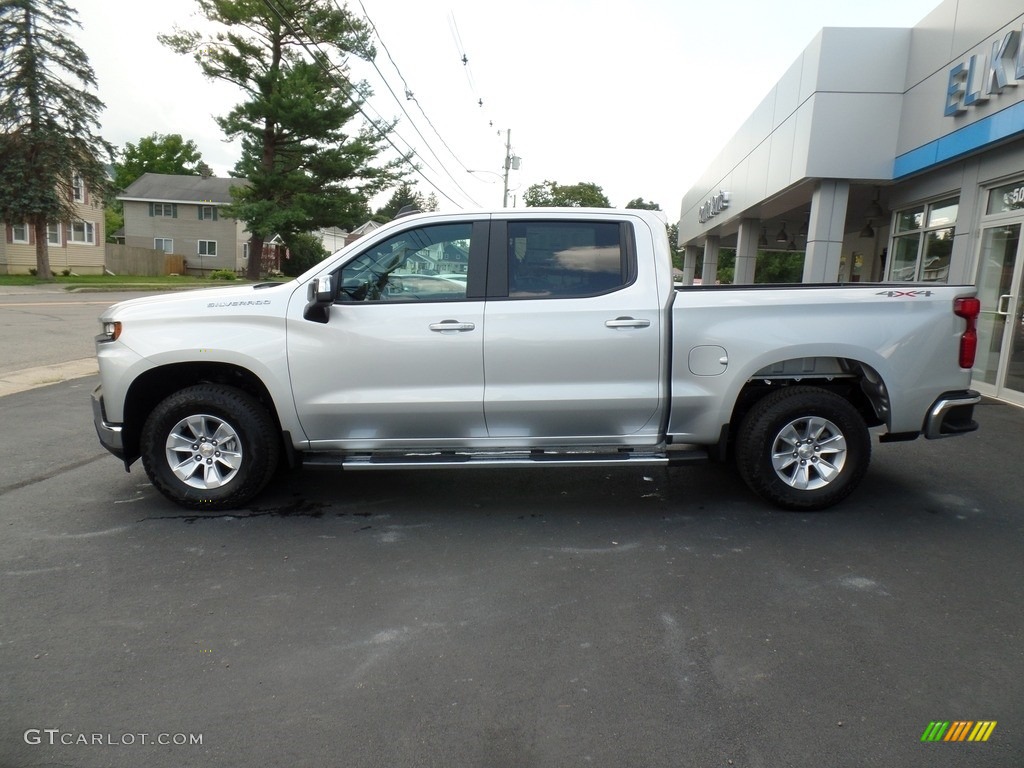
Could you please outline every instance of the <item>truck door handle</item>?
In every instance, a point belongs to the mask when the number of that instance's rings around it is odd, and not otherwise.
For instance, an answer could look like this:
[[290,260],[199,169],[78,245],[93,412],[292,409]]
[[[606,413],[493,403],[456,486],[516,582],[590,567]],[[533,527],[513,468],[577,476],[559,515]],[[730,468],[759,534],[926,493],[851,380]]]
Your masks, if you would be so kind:
[[471,322],[462,322],[455,320],[445,320],[437,323],[433,323],[428,326],[431,331],[438,332],[458,332],[471,331],[475,329],[475,324]]
[[1009,315],[1009,305],[1013,295],[1007,294],[999,297],[997,304],[996,313],[1005,316]]
[[605,322],[605,326],[609,328],[645,328],[651,326],[651,321],[646,319],[636,319],[629,317],[620,317],[613,320],[609,320]]

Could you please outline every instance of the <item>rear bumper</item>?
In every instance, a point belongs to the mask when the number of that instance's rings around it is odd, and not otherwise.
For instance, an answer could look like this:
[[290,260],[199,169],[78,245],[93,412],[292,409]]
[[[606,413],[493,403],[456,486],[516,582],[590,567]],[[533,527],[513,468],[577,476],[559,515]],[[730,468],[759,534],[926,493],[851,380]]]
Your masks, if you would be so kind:
[[102,384],[92,392],[92,404],[94,423],[99,440],[105,448],[118,458],[124,460],[125,454],[122,436],[122,426],[107,422],[103,405],[102,390]]
[[959,435],[975,431],[979,426],[973,419],[973,409],[981,400],[981,394],[972,390],[945,393],[938,398],[929,410],[924,423],[923,431],[925,438],[934,439]]

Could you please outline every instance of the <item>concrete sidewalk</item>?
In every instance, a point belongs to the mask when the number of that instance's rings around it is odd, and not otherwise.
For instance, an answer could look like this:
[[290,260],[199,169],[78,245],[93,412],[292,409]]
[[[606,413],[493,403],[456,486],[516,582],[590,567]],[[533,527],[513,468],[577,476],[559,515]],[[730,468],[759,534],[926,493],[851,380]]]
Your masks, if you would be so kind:
[[98,373],[98,366],[95,358],[84,358],[63,363],[41,366],[0,374],[0,397],[17,393],[73,379],[94,375]]
[[[92,339],[98,328],[96,320],[105,303],[112,304],[127,296],[112,291],[109,296],[92,295],[84,297],[66,290],[66,286],[55,284],[38,285],[0,285],[0,346],[6,351],[0,366],[0,397],[83,377],[95,375],[98,371]],[[146,295],[140,291],[134,295]]]

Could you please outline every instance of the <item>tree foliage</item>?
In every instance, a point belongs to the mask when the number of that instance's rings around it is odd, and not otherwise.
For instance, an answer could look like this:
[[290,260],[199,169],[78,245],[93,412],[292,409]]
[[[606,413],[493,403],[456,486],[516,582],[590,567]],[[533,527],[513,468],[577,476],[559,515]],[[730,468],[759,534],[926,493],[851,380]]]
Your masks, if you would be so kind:
[[659,204],[652,202],[647,202],[641,197],[632,200],[626,204],[625,209],[636,209],[645,210],[662,211]]
[[374,213],[373,219],[381,223],[385,223],[392,220],[404,208],[409,206],[421,212],[435,211],[439,208],[436,196],[432,193],[425,197],[408,181],[402,181],[387,202]]
[[203,162],[200,151],[194,141],[186,140],[179,134],[169,134],[165,135],[155,133],[140,139],[136,145],[128,141],[115,162],[114,184],[121,192],[145,173],[184,175],[212,175],[211,169]]
[[98,135],[98,116],[104,105],[92,91],[97,87],[95,77],[87,56],[68,34],[68,28],[81,26],[74,11],[62,0],[0,0],[0,221],[27,222],[34,231],[38,277],[51,279],[46,231],[47,224],[76,219],[73,186],[76,179],[95,195],[105,196],[108,187],[104,166],[114,149]]
[[[805,251],[772,251],[759,250],[757,255],[754,280],[755,284],[789,284],[802,282]],[[716,280],[723,284],[733,284],[735,271],[735,249],[722,249],[720,252]]]
[[562,185],[546,179],[543,183],[531,185],[523,195],[523,201],[527,207],[591,207],[610,208],[611,204],[600,186],[589,182],[582,182],[572,185]]
[[[242,156],[232,174],[248,179],[250,185],[236,188],[235,201],[224,213],[244,222],[252,236],[250,252],[260,253],[265,239],[277,234],[290,243],[296,234],[330,226],[352,228],[361,224],[369,198],[399,178],[404,158],[380,162],[392,124],[364,122],[357,128],[349,127],[361,113],[366,84],[349,82],[344,62],[348,55],[370,60],[375,56],[368,26],[344,7],[329,0],[197,0],[200,12],[218,28],[210,38],[193,31],[177,30],[159,40],[181,54],[192,54],[206,76],[231,83],[243,91],[243,101],[216,120],[229,139],[241,138]],[[258,277],[258,260],[250,260],[249,277]]]
[[297,276],[314,266],[329,255],[320,239],[312,233],[297,233],[288,244],[288,258],[281,261],[281,269],[284,274],[291,277]]

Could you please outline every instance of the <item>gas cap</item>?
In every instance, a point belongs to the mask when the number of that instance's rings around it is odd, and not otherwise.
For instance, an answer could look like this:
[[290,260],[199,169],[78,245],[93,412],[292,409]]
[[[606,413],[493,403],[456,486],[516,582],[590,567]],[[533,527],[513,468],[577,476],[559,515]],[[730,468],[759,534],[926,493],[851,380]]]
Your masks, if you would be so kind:
[[728,363],[727,351],[722,347],[714,345],[704,345],[691,348],[688,357],[688,367],[692,374],[700,376],[715,376],[720,375],[726,371]]

